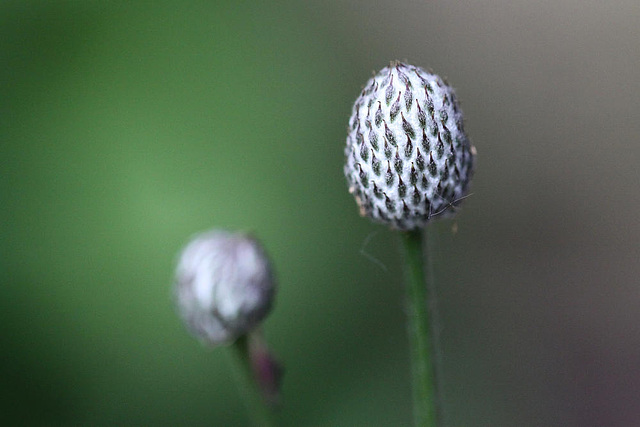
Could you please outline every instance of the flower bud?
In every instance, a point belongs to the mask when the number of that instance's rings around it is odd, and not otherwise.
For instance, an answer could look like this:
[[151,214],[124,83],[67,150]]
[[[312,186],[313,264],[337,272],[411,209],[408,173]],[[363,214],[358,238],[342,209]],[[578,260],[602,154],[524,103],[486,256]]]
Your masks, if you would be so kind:
[[466,194],[473,170],[475,152],[463,129],[463,116],[453,89],[438,76],[419,67],[393,62],[370,79],[355,102],[349,124],[345,155],[346,159],[344,170],[349,186],[349,190],[355,197],[362,215],[400,230],[408,230],[424,227],[432,218],[450,216],[454,208]]
[[275,292],[275,283],[271,265],[261,245],[249,235],[216,230],[204,233],[195,237],[182,251],[176,271],[175,294],[179,313],[192,334],[208,344],[218,344],[231,341],[255,328],[269,312]]

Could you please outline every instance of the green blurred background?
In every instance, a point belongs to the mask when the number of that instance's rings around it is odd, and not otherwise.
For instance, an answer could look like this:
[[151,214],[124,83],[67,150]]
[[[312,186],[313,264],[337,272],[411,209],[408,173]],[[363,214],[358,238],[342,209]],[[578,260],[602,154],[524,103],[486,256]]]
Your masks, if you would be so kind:
[[479,152],[473,191],[455,222],[438,223],[436,262],[443,330],[444,400],[450,426],[640,426],[640,193],[640,3],[634,0],[443,2],[334,0],[322,2],[278,1],[169,2],[5,1],[0,4],[0,224],[0,423],[7,425],[169,425],[245,426],[248,422],[232,376],[227,349],[206,349],[186,333],[172,306],[171,287],[176,254],[193,233],[215,227],[255,231],[270,252],[280,277],[277,305],[264,327],[269,342],[286,367],[281,419],[284,426],[407,426],[412,421],[398,241],[392,233],[359,217],[342,175],[343,147],[351,104],[371,73],[396,58],[436,70],[456,87],[466,115],[466,127]]

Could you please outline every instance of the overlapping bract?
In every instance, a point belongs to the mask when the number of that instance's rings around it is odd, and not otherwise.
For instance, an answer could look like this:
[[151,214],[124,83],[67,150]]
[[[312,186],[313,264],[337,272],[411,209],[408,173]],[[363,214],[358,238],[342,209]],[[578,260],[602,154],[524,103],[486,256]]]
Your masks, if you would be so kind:
[[455,207],[466,194],[473,170],[475,152],[464,132],[463,117],[453,89],[438,76],[419,67],[400,63],[393,63],[370,79],[355,102],[350,120],[345,152],[346,160],[344,170],[349,186],[349,190],[355,197],[362,215],[400,230],[408,230],[423,227],[432,219],[451,215]]

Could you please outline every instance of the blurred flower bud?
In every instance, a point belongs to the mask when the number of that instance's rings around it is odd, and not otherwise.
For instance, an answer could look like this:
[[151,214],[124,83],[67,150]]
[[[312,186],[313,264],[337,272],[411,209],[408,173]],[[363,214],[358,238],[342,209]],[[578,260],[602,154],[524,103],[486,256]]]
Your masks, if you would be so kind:
[[269,312],[275,292],[275,282],[270,262],[259,242],[249,235],[215,230],[198,235],[183,249],[177,266],[175,290],[177,304],[180,314],[191,333],[206,343],[215,345],[231,341],[255,328]]
[[434,217],[451,215],[453,208],[466,194],[473,171],[475,152],[464,131],[463,116],[453,89],[440,77],[419,67],[400,63],[392,63],[369,80],[355,102],[349,124],[345,155],[346,159],[344,170],[351,192],[359,206],[361,214],[400,230],[409,230],[422,227]]

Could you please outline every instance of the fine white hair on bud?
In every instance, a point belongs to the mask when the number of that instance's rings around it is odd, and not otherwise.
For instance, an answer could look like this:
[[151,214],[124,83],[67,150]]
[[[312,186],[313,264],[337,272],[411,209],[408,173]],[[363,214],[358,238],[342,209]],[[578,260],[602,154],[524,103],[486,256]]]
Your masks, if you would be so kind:
[[246,234],[215,230],[196,235],[183,250],[180,256],[176,271],[175,294],[178,310],[189,331],[203,342],[214,345],[229,342],[254,329],[270,311],[275,292],[275,282],[271,264],[264,250],[257,240]]
[[473,172],[475,150],[464,132],[463,116],[454,91],[441,77],[416,66],[394,62],[369,80],[355,102],[349,124],[346,144],[344,173],[362,215],[400,230],[410,230],[423,227],[433,218],[451,216],[462,198],[466,195]]

